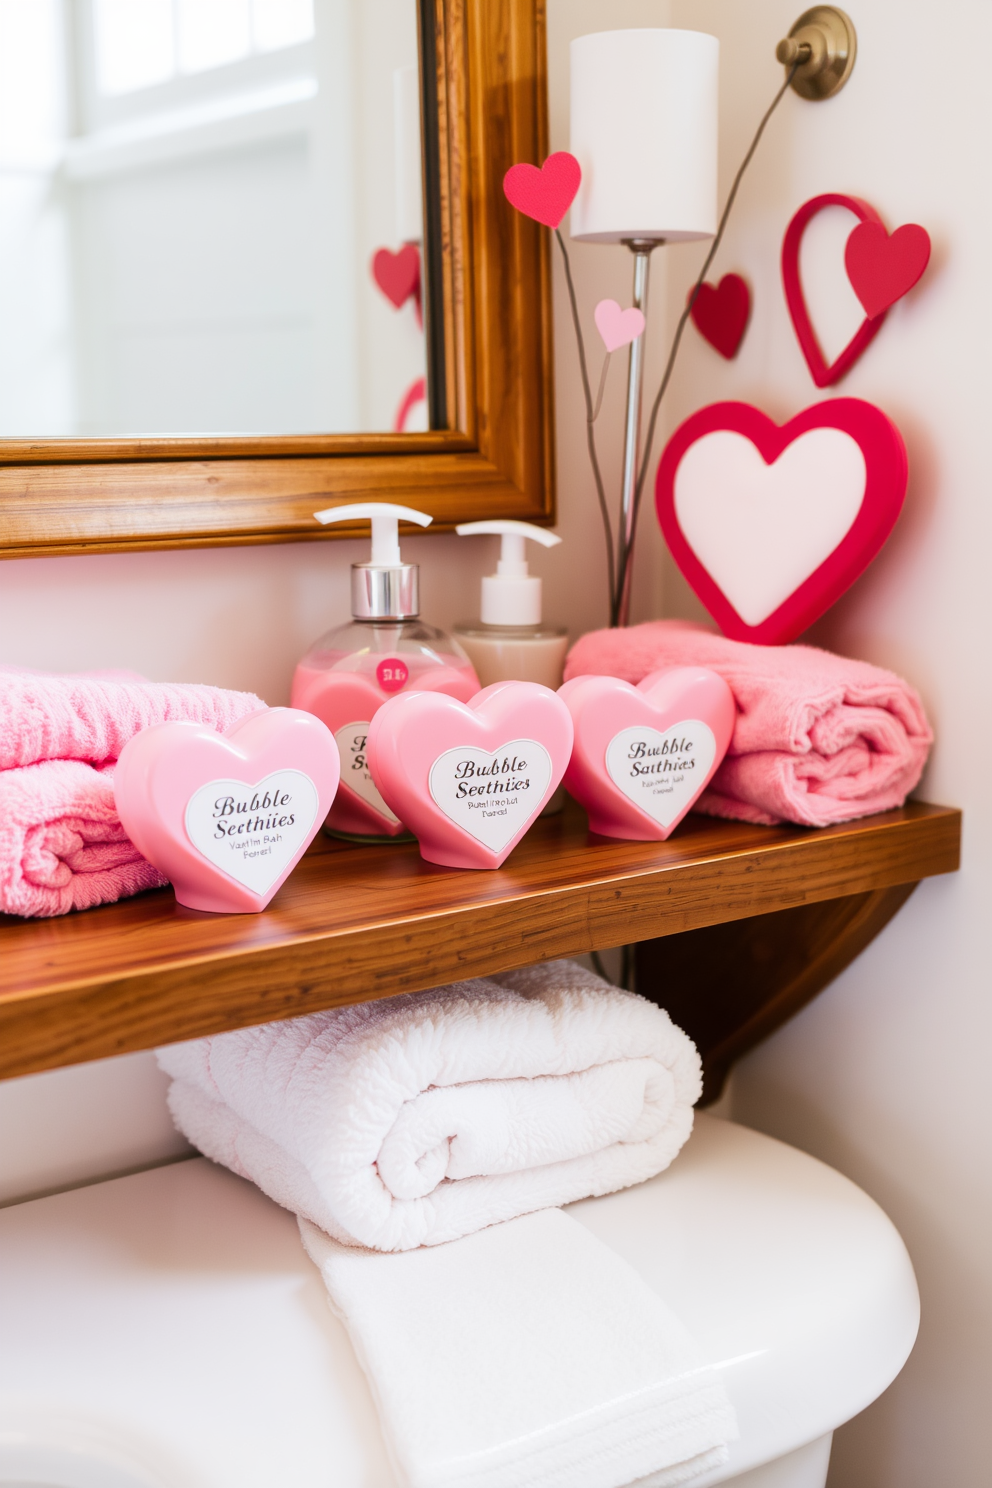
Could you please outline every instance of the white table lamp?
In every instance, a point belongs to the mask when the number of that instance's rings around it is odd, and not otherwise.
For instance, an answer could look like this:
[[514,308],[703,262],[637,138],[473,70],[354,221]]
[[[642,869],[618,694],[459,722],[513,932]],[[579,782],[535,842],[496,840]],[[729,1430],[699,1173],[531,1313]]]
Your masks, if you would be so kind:
[[[709,34],[676,29],[633,29],[595,33],[571,42],[571,151],[582,168],[582,182],[571,208],[570,235],[576,241],[627,245],[634,254],[633,305],[646,313],[650,253],[659,243],[713,238],[717,227],[717,145],[719,41]],[[639,441],[644,336],[630,343],[622,498],[622,540],[628,555],[633,537],[634,497]],[[631,575],[631,563],[623,565],[624,581],[619,600],[619,624],[627,624]]]

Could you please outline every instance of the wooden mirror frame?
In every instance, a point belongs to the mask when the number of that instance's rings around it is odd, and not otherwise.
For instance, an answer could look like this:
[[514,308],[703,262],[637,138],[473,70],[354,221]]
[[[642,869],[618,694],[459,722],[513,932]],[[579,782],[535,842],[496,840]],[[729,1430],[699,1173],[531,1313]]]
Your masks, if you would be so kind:
[[432,411],[441,427],[424,434],[294,435],[290,436],[0,439],[0,558],[353,538],[360,530],[346,525],[323,530],[312,518],[316,507],[372,498],[398,501],[428,511],[441,531],[461,521],[503,516],[550,524],[554,516],[550,262],[544,231],[509,208],[502,194],[502,174],[516,160],[542,161],[547,151],[544,0],[419,0],[425,106],[426,308]]

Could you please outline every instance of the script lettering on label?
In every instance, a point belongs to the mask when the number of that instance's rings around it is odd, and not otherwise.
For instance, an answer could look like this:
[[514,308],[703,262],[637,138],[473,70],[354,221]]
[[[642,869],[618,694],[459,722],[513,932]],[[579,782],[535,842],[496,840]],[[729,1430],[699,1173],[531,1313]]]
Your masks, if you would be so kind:
[[552,762],[548,751],[535,740],[517,739],[491,753],[473,746],[460,746],[446,751],[435,760],[429,775],[429,789],[433,799],[446,816],[491,851],[499,852],[538,814],[552,777]]
[[663,827],[669,826],[698,794],[713,764],[716,753],[716,738],[707,724],[699,720],[684,720],[663,732],[648,726],[632,726],[618,732],[607,746],[605,759],[607,771],[614,783],[634,805]]
[[307,838],[320,807],[317,789],[311,777],[294,768],[274,772],[255,784],[229,779],[212,780],[197,789],[188,801],[184,818],[187,835],[195,848],[216,867],[254,893],[264,895],[279,878]]
[[367,757],[367,736],[370,725],[368,721],[357,721],[343,726],[334,735],[341,759],[341,785],[348,787],[368,806],[391,823],[396,823],[400,820],[390,809],[377,789],[368,766]]

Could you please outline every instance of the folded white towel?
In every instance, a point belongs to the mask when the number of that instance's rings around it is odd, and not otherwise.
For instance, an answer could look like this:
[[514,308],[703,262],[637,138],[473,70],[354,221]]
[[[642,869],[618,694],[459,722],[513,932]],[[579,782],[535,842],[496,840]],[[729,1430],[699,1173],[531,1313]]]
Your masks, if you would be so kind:
[[557,962],[478,980],[218,1035],[158,1050],[159,1064],[174,1078],[168,1101],[178,1128],[205,1154],[257,1183],[270,1196],[342,1242],[391,1251],[445,1242],[518,1215],[621,1189],[665,1169],[691,1132],[693,1105],[700,1092],[700,1063],[695,1047],[661,1009],[570,962]]
[[726,1461],[726,1443],[737,1437],[736,1419],[718,1375],[702,1363],[697,1347],[667,1306],[630,1266],[579,1223],[556,1209],[500,1224],[446,1245],[393,1256],[341,1246],[303,1219],[299,1222],[306,1250],[321,1270],[334,1309],[343,1319],[371,1385],[397,1476],[404,1488],[620,1488],[637,1480],[641,1488],[672,1488]]

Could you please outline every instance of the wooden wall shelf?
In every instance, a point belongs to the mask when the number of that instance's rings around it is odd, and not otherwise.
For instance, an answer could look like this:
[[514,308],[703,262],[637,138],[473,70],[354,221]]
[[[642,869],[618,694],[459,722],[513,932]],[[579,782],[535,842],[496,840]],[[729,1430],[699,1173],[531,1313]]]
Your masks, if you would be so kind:
[[898,811],[819,831],[749,826],[691,815],[667,844],[640,844],[591,838],[578,807],[539,822],[499,872],[452,871],[423,863],[415,845],[352,846],[320,838],[264,915],[210,915],[180,908],[169,889],[59,919],[27,922],[0,915],[0,1078],[26,1074],[210,1033],[636,941],[655,943],[639,947],[639,990],[665,1004],[696,1037],[707,1061],[711,1098],[730,1062],[822,988],[879,930],[920,879],[958,867],[960,812],[915,802]]

